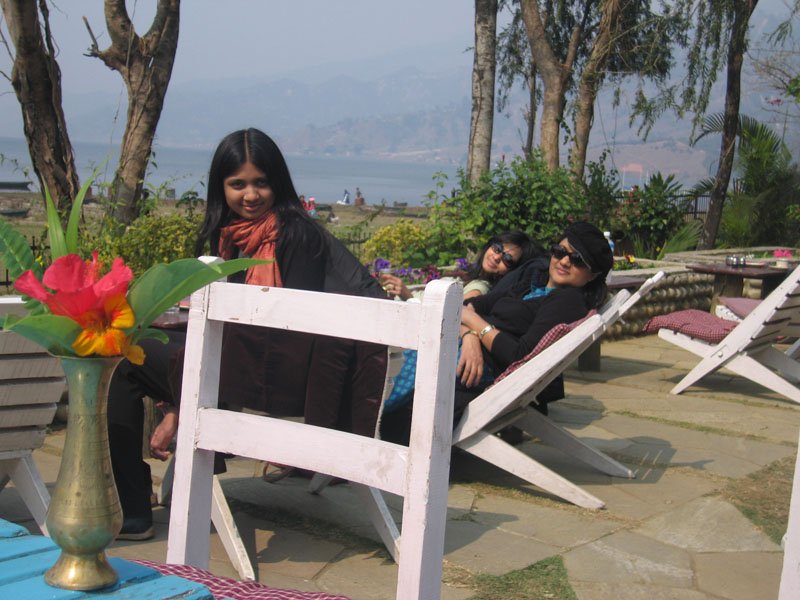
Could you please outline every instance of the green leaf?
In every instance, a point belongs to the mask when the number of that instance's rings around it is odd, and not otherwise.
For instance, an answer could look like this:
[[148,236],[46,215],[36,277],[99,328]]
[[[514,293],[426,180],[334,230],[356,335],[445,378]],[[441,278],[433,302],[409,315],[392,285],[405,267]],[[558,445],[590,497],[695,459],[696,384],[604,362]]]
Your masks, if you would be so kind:
[[214,265],[208,265],[197,259],[181,259],[168,264],[159,264],[150,268],[131,286],[128,296],[128,301],[136,316],[136,326],[131,338],[134,343],[144,334],[144,330],[160,315],[167,309],[190,294],[208,284],[238,271],[266,262],[254,259],[237,259]]
[[59,214],[48,189],[45,185],[44,191],[45,195],[48,235],[52,257],[53,261],[68,254],[64,232],[61,223]]
[[28,242],[22,234],[17,231],[14,227],[4,220],[0,218],[0,254],[7,269],[8,269],[10,279],[15,279],[28,270],[34,268],[35,263],[33,254],[31,250]]
[[80,326],[69,317],[48,314],[44,315],[27,316],[22,318],[12,315],[7,315],[3,329],[13,331],[42,346],[51,354],[65,356],[77,356],[71,346],[75,339],[81,331]]
[[[68,221],[65,240],[65,249],[68,254],[78,252],[78,231],[80,220],[82,207],[86,193],[96,178],[101,169],[103,168],[109,159],[107,157],[93,172],[91,176],[87,179],[81,187],[73,202]],[[49,220],[49,208],[48,210],[48,222]]]
[[155,339],[159,341],[164,344],[169,343],[169,337],[165,331],[161,329],[151,328],[147,328],[142,330],[138,336],[138,341],[145,339]]

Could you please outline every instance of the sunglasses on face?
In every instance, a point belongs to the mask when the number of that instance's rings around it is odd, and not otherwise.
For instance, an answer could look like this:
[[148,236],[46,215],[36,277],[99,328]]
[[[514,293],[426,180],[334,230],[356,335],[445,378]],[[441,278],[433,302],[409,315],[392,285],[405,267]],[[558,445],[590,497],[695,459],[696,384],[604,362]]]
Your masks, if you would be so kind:
[[565,248],[559,244],[553,244],[550,249],[552,257],[559,261],[568,256],[572,265],[576,267],[581,267],[588,268],[588,266],[581,254],[576,251],[570,252]]
[[501,261],[510,269],[516,267],[516,262],[513,256],[509,253],[505,251],[502,243],[496,242],[490,245],[491,250],[497,254],[501,255]]

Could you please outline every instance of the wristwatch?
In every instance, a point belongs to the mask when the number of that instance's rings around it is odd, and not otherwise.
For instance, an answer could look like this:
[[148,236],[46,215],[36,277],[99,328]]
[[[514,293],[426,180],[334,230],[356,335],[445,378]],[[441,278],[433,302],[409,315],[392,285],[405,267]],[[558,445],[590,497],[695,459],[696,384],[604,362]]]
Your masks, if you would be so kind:
[[492,330],[495,329],[495,326],[490,324],[483,328],[479,333],[479,338],[482,340],[484,336]]

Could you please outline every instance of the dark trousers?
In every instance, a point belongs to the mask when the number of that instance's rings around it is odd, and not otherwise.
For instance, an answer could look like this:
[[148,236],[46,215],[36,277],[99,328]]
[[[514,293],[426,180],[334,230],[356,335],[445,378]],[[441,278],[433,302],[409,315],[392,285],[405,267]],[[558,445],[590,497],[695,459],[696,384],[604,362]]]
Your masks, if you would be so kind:
[[163,344],[155,340],[146,340],[142,342],[145,353],[145,364],[137,367],[124,359],[117,368],[110,384],[108,408],[109,443],[113,473],[125,518],[152,518],[151,502],[152,483],[149,465],[144,461],[142,452],[144,421],[143,397],[148,396],[157,401],[175,403],[169,383],[169,373],[176,354],[185,344],[185,332],[169,331],[170,343]]

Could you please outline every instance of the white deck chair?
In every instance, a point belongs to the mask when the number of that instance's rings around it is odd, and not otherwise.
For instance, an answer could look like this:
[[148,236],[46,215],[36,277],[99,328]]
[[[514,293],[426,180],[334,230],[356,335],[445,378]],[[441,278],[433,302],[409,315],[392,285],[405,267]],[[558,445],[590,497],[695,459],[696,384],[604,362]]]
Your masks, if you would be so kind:
[[[0,331],[0,490],[12,480],[21,498],[30,511],[41,531],[46,535],[45,519],[50,500],[50,495],[32,458],[32,451],[43,445],[47,428],[54,416],[57,403],[66,386],[63,372],[58,359],[50,355],[40,346],[15,333]],[[0,297],[0,321],[7,314],[25,314],[21,298],[17,296]]]
[[513,425],[607,474],[619,477],[634,478],[633,472],[556,424],[548,417],[528,406],[540,392],[607,331],[609,327],[665,276],[663,272],[659,272],[643,283],[635,293],[621,290],[596,314],[589,317],[557,341],[543,349],[537,347],[522,365],[490,387],[468,405],[452,436],[454,445],[555,495],[583,507],[597,509],[605,506],[601,500],[547,468],[531,457],[496,436],[495,432],[509,425]]
[[[399,303],[373,299],[246,285],[215,283],[193,295],[188,329],[167,556],[168,562],[207,567],[209,556],[209,521],[213,504],[225,504],[224,498],[213,496],[213,453],[219,451],[326,473],[355,483],[382,537],[391,547],[399,536],[379,490],[386,490],[403,497],[403,533],[399,543],[398,598],[439,598],[447,497],[457,339],[462,293],[460,283],[436,281],[427,286],[423,304]],[[409,447],[285,420],[217,409],[222,326],[225,321],[287,329],[418,349],[420,357],[416,383],[418,392]]]
[[651,326],[655,327],[664,322],[659,331],[659,337],[699,356],[702,360],[670,391],[677,395],[707,375],[721,368],[725,368],[768,388],[800,404],[800,389],[795,385],[800,379],[800,364],[794,358],[798,348],[797,343],[784,352],[774,347],[779,338],[789,338],[800,337],[800,265],[790,275],[718,343],[711,343],[700,338],[701,330],[690,336],[691,322],[682,332],[669,329],[668,320],[678,323],[685,311],[654,319]]
[[784,554],[783,565],[780,583],[778,600],[795,600],[800,597],[800,453],[797,454],[794,473],[787,532],[784,538]]

